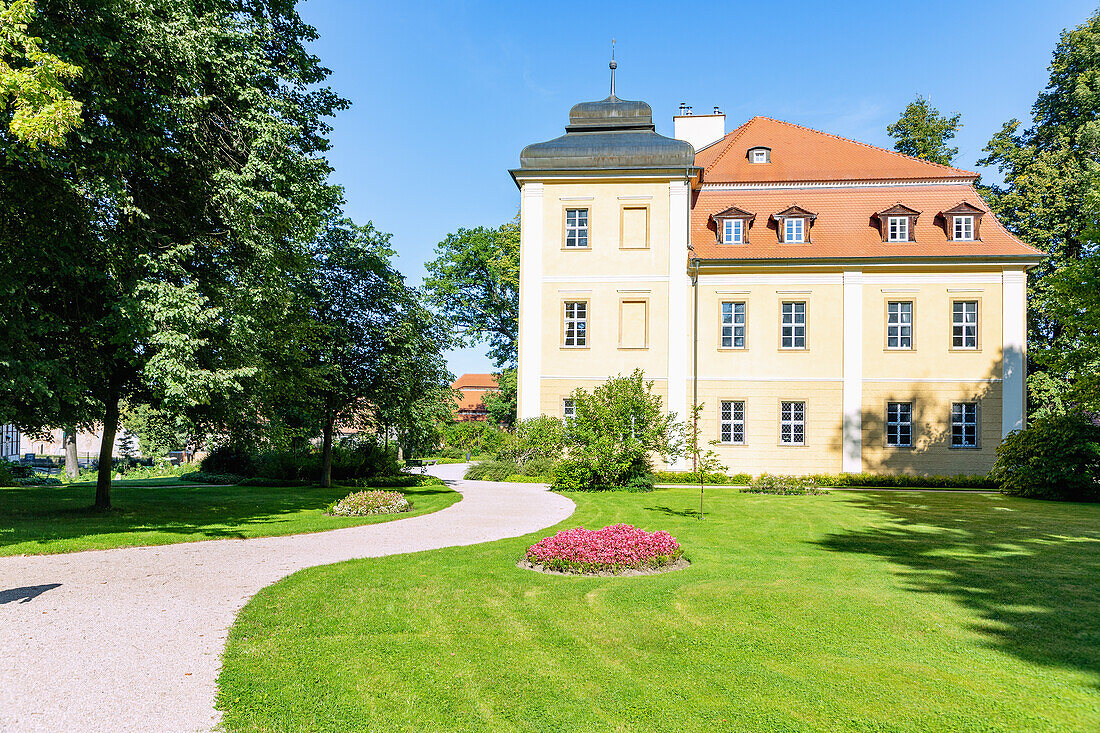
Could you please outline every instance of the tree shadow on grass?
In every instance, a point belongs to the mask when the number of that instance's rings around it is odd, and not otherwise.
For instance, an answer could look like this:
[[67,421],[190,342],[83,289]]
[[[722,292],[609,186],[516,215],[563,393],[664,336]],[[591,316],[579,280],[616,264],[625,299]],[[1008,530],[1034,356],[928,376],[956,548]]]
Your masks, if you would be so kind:
[[[16,487],[0,489],[0,547],[31,542],[43,545],[93,535],[144,532],[196,535],[206,539],[235,539],[272,534],[270,525],[300,522],[300,512],[323,510],[333,502],[359,489],[339,486],[326,489],[319,487],[179,486],[158,487],[118,486],[112,491],[113,509],[105,512],[93,510],[94,487]],[[413,513],[422,508],[427,499],[451,492],[446,486],[396,488],[407,495]],[[322,522],[301,527],[300,531],[314,531],[365,523],[344,518],[332,518],[331,527]],[[401,515],[387,515],[385,520],[396,519]]]
[[668,516],[674,516],[684,518],[699,519],[699,510],[675,509],[665,506],[655,506],[653,507],[645,507],[645,511],[659,512]]
[[814,543],[831,551],[879,556],[900,567],[908,589],[914,592],[940,594],[977,614],[981,619],[970,627],[982,635],[990,646],[1035,664],[1085,671],[1096,676],[1100,687],[1100,505],[1064,504],[986,495],[865,493],[846,496],[851,505],[885,514],[888,519],[873,526],[833,533]]

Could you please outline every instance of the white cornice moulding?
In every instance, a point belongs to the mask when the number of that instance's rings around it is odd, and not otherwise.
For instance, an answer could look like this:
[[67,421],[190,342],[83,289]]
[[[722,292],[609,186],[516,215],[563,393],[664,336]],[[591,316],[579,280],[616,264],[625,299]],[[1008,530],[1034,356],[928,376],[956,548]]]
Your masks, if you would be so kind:
[[771,190],[794,189],[850,188],[899,187],[939,186],[948,185],[969,187],[974,184],[969,181],[961,181],[957,179],[928,179],[915,181],[866,181],[788,182],[771,184],[751,183],[703,183],[700,189],[717,191],[728,190]]
[[650,289],[618,289],[616,293],[625,294],[648,294],[653,291]]
[[660,276],[641,275],[637,276],[620,276],[616,277],[594,276],[568,276],[544,277],[542,281],[545,283],[572,283],[576,282],[613,284],[617,283],[638,282],[668,282],[668,276]]
[[843,282],[841,273],[837,273],[803,274],[789,274],[715,275],[699,274],[699,284],[714,286],[728,285],[733,286],[768,285],[772,286],[839,285]]
[[621,195],[616,198],[619,200],[650,200],[653,198],[652,195]]
[[589,201],[594,200],[595,196],[564,196],[559,198],[560,201]]
[[885,294],[908,294],[919,293],[919,289],[911,288],[882,288],[881,292]]

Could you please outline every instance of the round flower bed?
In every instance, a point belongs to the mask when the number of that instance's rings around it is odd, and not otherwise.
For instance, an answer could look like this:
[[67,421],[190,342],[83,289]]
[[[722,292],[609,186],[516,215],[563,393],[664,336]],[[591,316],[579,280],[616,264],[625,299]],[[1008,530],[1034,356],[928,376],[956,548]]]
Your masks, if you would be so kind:
[[648,532],[627,524],[617,524],[597,530],[578,528],[564,530],[529,547],[526,556],[526,563],[534,569],[568,573],[619,573],[632,570],[639,571],[666,569],[682,560],[683,550],[675,538],[665,531]]
[[354,492],[332,504],[325,513],[332,516],[362,516],[397,513],[408,511],[411,505],[402,493],[393,491],[373,490]]

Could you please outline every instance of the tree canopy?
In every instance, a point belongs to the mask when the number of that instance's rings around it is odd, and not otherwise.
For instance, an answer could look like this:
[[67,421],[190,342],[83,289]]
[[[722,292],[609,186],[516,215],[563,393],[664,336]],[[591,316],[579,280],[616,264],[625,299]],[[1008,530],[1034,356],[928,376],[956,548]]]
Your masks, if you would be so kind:
[[923,96],[918,95],[914,100],[908,104],[897,121],[887,127],[887,134],[895,139],[894,149],[901,153],[944,165],[950,165],[958,152],[958,148],[949,146],[949,142],[954,138],[961,125],[961,115],[957,113],[950,117],[943,115]]

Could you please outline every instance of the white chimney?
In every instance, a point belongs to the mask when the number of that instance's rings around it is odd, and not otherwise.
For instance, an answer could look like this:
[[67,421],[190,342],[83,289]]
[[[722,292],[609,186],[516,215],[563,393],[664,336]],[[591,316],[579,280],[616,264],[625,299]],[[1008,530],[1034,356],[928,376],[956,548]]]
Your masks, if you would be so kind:
[[717,106],[713,108],[713,113],[695,115],[691,106],[681,103],[678,113],[673,117],[675,138],[681,140],[689,142],[697,151],[721,139],[725,134],[725,114],[721,112]]

